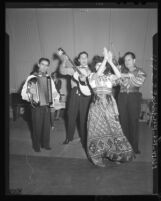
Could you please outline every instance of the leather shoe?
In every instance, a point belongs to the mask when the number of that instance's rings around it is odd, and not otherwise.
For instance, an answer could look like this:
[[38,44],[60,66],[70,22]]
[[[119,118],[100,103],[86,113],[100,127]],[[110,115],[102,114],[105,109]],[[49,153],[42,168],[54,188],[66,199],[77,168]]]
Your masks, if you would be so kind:
[[41,152],[40,147],[35,147],[33,144],[32,148],[33,148],[35,152],[40,152],[40,150]]
[[140,150],[136,150],[138,151],[135,151],[135,154],[141,154]]
[[70,140],[68,139],[64,139],[66,140],[62,143],[65,144],[69,144]]
[[53,149],[50,147],[44,147],[44,149],[49,150]]
[[35,153],[36,152],[40,152],[40,149],[36,149],[34,148]]

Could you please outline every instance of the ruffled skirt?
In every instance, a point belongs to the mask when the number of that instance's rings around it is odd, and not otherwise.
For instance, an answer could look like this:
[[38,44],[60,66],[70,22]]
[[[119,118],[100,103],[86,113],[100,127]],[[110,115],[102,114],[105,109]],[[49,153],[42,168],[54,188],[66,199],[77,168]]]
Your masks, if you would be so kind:
[[135,155],[133,150],[132,147],[123,133],[119,120],[118,116],[117,107],[116,103],[113,97],[111,97],[107,99],[99,99],[92,103],[91,104],[89,111],[88,117],[87,128],[88,133],[87,136],[87,155],[89,159],[94,165],[99,166],[105,166],[104,159],[106,159],[117,162],[128,162],[134,159]]

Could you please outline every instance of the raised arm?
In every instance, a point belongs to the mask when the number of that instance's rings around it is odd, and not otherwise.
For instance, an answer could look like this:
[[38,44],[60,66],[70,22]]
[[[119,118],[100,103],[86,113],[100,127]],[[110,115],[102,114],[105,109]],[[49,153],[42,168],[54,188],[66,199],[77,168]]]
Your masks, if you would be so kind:
[[142,86],[144,82],[146,77],[146,73],[142,70],[139,69],[136,73],[129,73],[130,79],[130,84],[137,87],[141,87]]
[[121,77],[121,74],[119,70],[114,64],[112,60],[112,53],[109,51],[107,55],[107,60],[108,62],[111,66],[116,76],[119,78]]
[[74,72],[74,70],[71,65],[70,67],[69,64],[67,64],[68,59],[67,56],[64,55],[62,56],[63,60],[62,64],[60,66],[59,70],[60,74],[65,75],[69,75],[73,76]]
[[103,51],[104,58],[102,63],[98,70],[97,69],[96,75],[98,75],[98,76],[102,74],[106,68],[106,64],[108,55],[107,49],[105,47]]

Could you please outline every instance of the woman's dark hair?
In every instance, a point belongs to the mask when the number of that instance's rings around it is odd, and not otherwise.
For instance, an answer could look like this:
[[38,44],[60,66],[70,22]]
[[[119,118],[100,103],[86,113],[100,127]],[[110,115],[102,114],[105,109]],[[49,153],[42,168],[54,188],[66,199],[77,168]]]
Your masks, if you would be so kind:
[[[100,55],[95,55],[92,60],[91,66],[91,70],[92,72],[96,72],[96,71],[95,67],[97,63],[102,63],[104,58],[105,57],[98,56]],[[104,72],[104,74],[113,73],[114,73],[112,68],[110,64],[107,62],[106,64],[106,68]]]
[[47,58],[41,57],[38,62],[39,64],[43,61],[47,61],[50,66],[50,60]]

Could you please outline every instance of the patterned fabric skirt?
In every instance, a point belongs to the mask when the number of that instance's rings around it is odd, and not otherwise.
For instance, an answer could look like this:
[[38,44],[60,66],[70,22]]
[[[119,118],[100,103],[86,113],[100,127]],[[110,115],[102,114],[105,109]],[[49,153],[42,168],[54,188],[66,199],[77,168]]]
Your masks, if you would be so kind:
[[119,121],[118,114],[116,111],[115,106],[116,108],[116,103],[113,98],[107,99],[101,99],[94,101],[96,102],[91,103],[88,116],[87,129],[88,129],[87,142],[87,154],[88,158],[94,165],[103,167],[105,166],[104,161],[104,159],[106,159],[117,162],[128,162],[135,158],[135,155],[131,146],[127,139],[124,135]]

